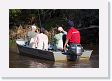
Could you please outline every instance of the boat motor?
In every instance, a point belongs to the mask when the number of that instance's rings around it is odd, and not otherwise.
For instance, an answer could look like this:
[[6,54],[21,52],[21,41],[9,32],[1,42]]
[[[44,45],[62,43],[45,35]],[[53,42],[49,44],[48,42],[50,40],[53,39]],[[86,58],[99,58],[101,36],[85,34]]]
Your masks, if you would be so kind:
[[83,47],[79,44],[80,45],[76,45],[76,53],[78,56],[82,55],[83,51],[84,53]]
[[79,56],[82,55],[83,51],[84,52],[82,45],[81,47],[81,44],[71,44],[69,48],[70,49],[69,52],[71,54],[75,54]]

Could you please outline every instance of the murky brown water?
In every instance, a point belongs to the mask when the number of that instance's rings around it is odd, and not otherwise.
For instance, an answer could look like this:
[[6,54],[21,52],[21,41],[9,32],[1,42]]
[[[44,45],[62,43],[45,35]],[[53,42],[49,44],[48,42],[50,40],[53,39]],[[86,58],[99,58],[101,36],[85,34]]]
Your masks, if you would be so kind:
[[40,59],[27,56],[20,55],[18,52],[17,47],[10,47],[9,50],[9,67],[12,68],[99,68],[99,54],[98,50],[99,50],[97,45],[87,45],[83,48],[89,49],[93,49],[93,50],[90,60],[86,59],[82,59],[76,62],[72,61],[65,62],[61,61],[62,62],[56,62],[45,60]]

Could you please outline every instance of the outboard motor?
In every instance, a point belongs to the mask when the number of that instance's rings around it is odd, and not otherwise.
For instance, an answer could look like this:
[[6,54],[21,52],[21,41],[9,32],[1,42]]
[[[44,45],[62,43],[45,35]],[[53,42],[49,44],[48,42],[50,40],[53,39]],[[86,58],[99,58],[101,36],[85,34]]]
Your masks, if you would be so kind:
[[71,61],[76,61],[77,60],[77,56],[81,56],[82,55],[84,51],[82,46],[80,45],[82,44],[70,44],[67,51],[64,53],[67,55],[67,59]]
[[83,47],[79,44],[80,45],[76,45],[76,53],[78,56],[82,55],[83,51],[84,53]]
[[71,44],[69,47],[69,54],[76,54],[78,56],[82,55],[82,54],[84,51],[82,46],[80,45],[82,44]]

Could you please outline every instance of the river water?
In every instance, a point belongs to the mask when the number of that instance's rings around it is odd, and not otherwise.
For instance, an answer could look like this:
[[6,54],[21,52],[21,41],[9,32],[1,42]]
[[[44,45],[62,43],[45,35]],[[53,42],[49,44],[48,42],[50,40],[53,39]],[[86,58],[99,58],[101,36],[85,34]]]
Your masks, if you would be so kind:
[[99,68],[99,46],[95,44],[96,45],[92,45],[88,44],[90,45],[85,45],[83,46],[85,50],[86,49],[92,49],[93,51],[91,56],[89,60],[87,59],[81,59],[75,62],[73,61],[69,61],[65,62],[65,61],[56,62],[45,60],[44,60],[37,58],[27,56],[23,55],[20,55],[18,52],[18,50],[16,46],[13,46],[9,48],[9,67],[12,68]]

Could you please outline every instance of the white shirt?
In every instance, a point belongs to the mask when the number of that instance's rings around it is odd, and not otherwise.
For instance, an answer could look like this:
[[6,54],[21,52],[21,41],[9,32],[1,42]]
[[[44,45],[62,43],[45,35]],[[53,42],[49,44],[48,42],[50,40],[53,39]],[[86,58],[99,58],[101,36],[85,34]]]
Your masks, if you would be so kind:
[[38,47],[37,46],[37,40],[36,36],[32,38],[31,38],[30,42],[29,47],[34,48]]
[[37,36],[37,49],[46,50],[44,49],[48,50],[48,36],[42,33],[38,34],[37,34],[36,38]]

